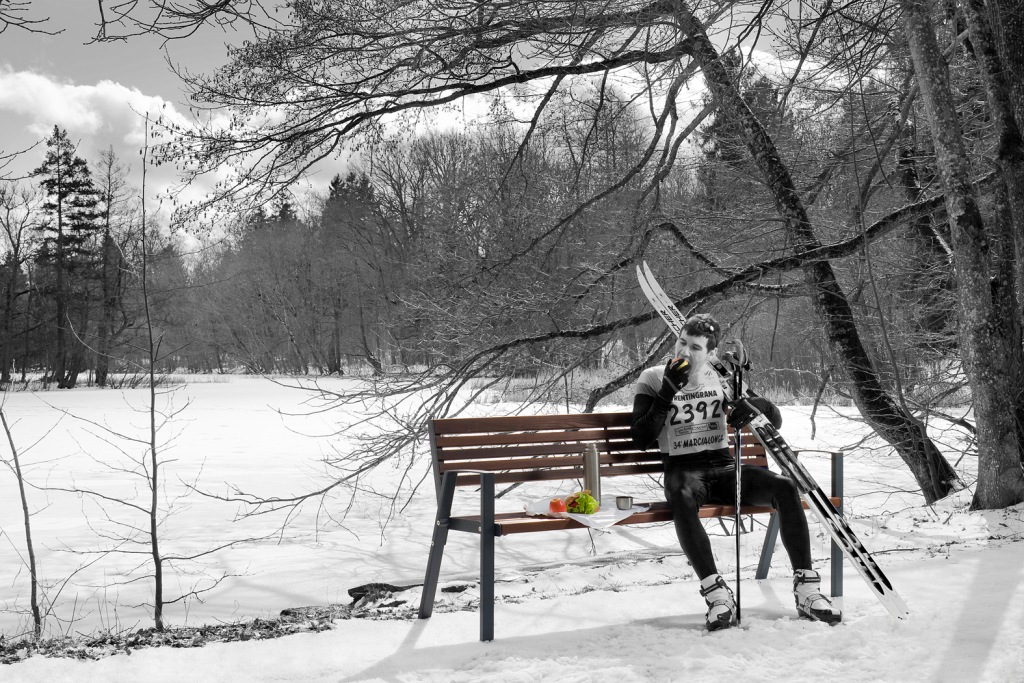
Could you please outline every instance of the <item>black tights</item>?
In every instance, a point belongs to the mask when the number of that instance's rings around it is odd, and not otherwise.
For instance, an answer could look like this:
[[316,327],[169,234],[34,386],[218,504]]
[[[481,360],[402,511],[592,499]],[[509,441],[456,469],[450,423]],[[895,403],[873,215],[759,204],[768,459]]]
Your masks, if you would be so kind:
[[[729,505],[735,504],[735,470],[734,465],[698,468],[685,466],[682,458],[667,458],[664,481],[666,498],[671,505],[676,531],[681,547],[701,580],[717,572],[709,538],[698,515],[699,508],[706,503]],[[778,512],[780,524],[780,534],[794,570],[811,568],[811,558],[808,526],[798,491],[792,480],[763,468],[750,466],[742,469],[741,495],[743,504],[771,506]]]

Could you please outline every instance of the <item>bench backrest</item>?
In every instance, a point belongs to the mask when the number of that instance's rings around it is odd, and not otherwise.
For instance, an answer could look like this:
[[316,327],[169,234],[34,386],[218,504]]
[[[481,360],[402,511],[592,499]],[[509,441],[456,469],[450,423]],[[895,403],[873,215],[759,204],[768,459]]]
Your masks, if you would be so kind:
[[[583,453],[587,444],[597,444],[601,462],[600,477],[661,473],[662,469],[661,454],[657,449],[639,449],[630,438],[631,412],[612,412],[605,413],[569,414],[526,416],[434,419],[429,426],[436,489],[440,492],[440,479],[445,471],[462,469],[494,471],[496,483],[583,479]],[[743,465],[768,466],[764,449],[751,432],[744,430],[741,439],[741,457]],[[464,474],[458,476],[456,486],[479,485],[479,476]],[[730,430],[730,449],[734,433]]]

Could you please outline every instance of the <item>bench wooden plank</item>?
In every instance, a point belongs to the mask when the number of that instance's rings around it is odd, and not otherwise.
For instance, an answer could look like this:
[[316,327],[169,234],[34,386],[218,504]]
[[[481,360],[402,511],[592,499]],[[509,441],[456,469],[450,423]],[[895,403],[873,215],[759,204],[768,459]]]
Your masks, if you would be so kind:
[[[532,469],[512,471],[499,471],[494,474],[495,482],[503,484],[526,482],[553,481],[559,481],[569,479],[583,479],[583,468],[564,468]],[[602,469],[602,477],[650,474],[659,474],[664,471],[661,462],[617,466],[608,470]],[[480,474],[459,474],[456,481],[456,486],[480,486]]]
[[[449,447],[440,447],[439,460],[446,461],[465,459],[473,459],[527,457],[550,455],[577,455],[581,457],[586,442],[558,441],[551,443],[541,443],[488,445],[481,445],[470,448],[464,447],[453,448]],[[599,452],[606,453],[628,452],[646,453],[648,458],[661,457],[659,452],[648,450],[639,450],[633,442],[591,442],[598,446]],[[764,455],[764,449],[759,445],[741,445],[741,453]]]
[[631,442],[630,430],[628,425],[610,429],[597,429],[497,432],[482,432],[470,434],[442,434],[437,437],[438,446],[449,448],[464,446],[533,443],[559,441],[592,442],[615,441]]
[[[529,461],[518,460],[506,461],[489,460],[485,461],[460,463],[441,463],[440,472],[471,470],[500,472],[498,482],[528,481],[583,478],[582,457],[568,459],[540,459]],[[654,461],[644,460],[633,462],[625,462],[600,467],[600,474],[602,478],[664,471],[661,460]],[[767,467],[767,462],[764,457],[743,460],[743,466]],[[458,486],[474,485],[478,480],[471,479],[472,475],[459,476]],[[542,477],[532,476],[535,473],[546,475]]]
[[553,415],[532,415],[497,417],[463,418],[445,418],[432,420],[436,435],[453,434],[466,434],[479,432],[537,430],[564,430],[568,428],[621,427],[630,425],[632,415],[623,412],[597,413]]
[[[523,512],[495,513],[495,535],[500,536],[534,532],[579,529],[590,527],[570,518],[563,518],[536,516],[528,516]],[[668,503],[663,500],[647,503],[638,503],[638,505],[647,505],[649,509],[634,514],[613,526],[627,526],[637,524],[672,522],[672,513]],[[699,518],[731,517],[735,515],[735,506],[725,505],[705,505],[698,512]],[[741,506],[740,515],[767,514],[775,511],[769,506],[748,506]],[[479,527],[480,515],[459,515],[457,519],[469,521]],[[830,498],[837,507],[842,501],[838,498]],[[810,509],[803,503],[804,510]]]

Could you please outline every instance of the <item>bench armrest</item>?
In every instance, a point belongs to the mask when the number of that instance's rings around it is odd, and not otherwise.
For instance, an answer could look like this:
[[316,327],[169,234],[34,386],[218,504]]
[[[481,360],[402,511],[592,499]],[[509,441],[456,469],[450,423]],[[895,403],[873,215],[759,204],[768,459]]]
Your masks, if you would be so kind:
[[805,448],[793,447],[792,449],[796,454],[805,453],[824,453],[832,455],[838,455],[840,456],[845,455],[846,452],[840,449]]

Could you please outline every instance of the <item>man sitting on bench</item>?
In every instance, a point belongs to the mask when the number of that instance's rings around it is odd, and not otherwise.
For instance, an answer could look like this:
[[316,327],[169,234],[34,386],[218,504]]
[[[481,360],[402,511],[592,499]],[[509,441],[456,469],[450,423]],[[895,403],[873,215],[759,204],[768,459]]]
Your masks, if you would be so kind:
[[[728,407],[719,375],[706,360],[718,345],[721,326],[708,314],[692,315],[684,326],[682,336],[677,340],[674,356],[665,366],[646,369],[636,383],[631,429],[632,440],[641,448],[650,447],[656,440],[663,455],[665,496],[670,505],[679,543],[701,581],[701,593],[707,604],[706,626],[712,631],[731,626],[735,606],[733,594],[716,568],[710,541],[697,513],[704,503],[735,505],[735,462],[728,448],[726,407],[733,409],[732,425],[746,425],[760,410],[777,428],[781,425],[781,413],[769,400],[759,397],[746,399]],[[832,624],[840,622],[842,613],[820,592],[820,575],[812,567],[808,526],[797,488],[792,480],[763,468],[742,468],[741,495],[743,504],[772,506],[778,512],[782,540],[794,569],[794,593],[799,616]],[[737,363],[744,363],[742,344],[732,339]]]

